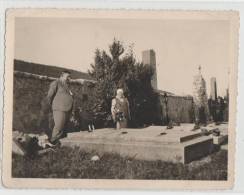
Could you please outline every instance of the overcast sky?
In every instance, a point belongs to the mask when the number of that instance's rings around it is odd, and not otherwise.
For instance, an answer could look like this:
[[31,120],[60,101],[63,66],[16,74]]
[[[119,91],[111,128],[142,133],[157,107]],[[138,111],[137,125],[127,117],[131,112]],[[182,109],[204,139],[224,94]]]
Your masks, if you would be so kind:
[[209,95],[210,84],[209,82],[211,77],[216,77],[217,81],[218,95],[225,95],[226,88],[228,87],[228,68],[230,61],[229,49],[230,43],[230,27],[228,21],[220,20],[160,20],[116,19],[96,19],[62,18],[17,18],[15,25],[15,58],[31,62],[70,68],[86,72],[89,68],[94,59],[94,50],[98,48],[107,50],[114,37],[122,41],[127,48],[132,42],[134,45],[134,49],[137,60],[141,61],[141,51],[153,48],[156,53],[158,84],[159,89],[166,90],[180,95],[187,94],[192,94],[192,89],[193,77],[198,71],[198,66],[202,65],[202,73],[207,83],[207,90]]

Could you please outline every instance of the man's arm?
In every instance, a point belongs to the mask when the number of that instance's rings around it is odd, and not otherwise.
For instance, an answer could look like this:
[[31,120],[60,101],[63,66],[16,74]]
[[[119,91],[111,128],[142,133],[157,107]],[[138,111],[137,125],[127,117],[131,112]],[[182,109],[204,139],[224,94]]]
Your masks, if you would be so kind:
[[52,102],[57,91],[57,81],[53,81],[50,85],[49,90],[47,96],[47,100],[50,106],[51,104],[52,106]]

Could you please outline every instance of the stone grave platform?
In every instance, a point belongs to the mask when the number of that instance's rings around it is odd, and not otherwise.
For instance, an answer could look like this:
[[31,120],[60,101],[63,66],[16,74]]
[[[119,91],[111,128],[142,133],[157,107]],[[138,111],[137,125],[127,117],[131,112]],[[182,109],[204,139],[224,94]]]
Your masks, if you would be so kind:
[[[164,126],[152,126],[141,129],[124,129],[118,130],[106,128],[102,129],[98,129],[90,133],[86,131],[73,133],[69,133],[66,138],[61,140],[61,144],[64,146],[68,146],[73,147],[77,146],[87,151],[93,151],[100,155],[104,153],[116,153],[125,156],[143,160],[157,160],[187,163],[205,156],[209,154],[213,151],[214,146],[212,137],[203,135],[200,129],[192,131],[194,124],[181,124],[181,126],[176,126],[172,129],[168,129]],[[207,128],[211,129],[217,128],[215,126]]]
[[220,131],[220,135],[219,136],[215,136],[211,134],[210,136],[213,138],[213,143],[216,145],[221,145],[227,143],[228,139],[228,125],[227,123],[223,123],[218,125],[210,124],[206,127],[202,127],[207,130],[208,130],[208,132],[212,133],[213,130],[218,130]]

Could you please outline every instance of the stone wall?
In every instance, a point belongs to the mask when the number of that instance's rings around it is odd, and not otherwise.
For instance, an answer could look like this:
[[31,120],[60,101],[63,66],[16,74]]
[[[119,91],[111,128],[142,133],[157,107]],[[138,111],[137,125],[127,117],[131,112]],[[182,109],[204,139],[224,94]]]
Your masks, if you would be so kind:
[[[37,133],[44,130],[48,130],[52,129],[53,122],[52,119],[52,115],[50,111],[43,114],[43,101],[47,94],[50,83],[56,78],[54,78],[15,71],[14,77],[13,106],[13,129],[16,130],[26,132],[33,132]],[[168,113],[169,119],[174,121],[178,121],[182,123],[188,123],[193,121],[193,101],[191,97],[172,96],[168,96]],[[85,94],[88,98],[93,96],[94,91],[93,89],[94,85],[93,82],[83,80],[73,80],[71,83],[71,89],[75,96],[75,103],[76,107],[82,106],[82,100]],[[160,104],[161,116],[159,116],[164,124],[166,117],[166,107],[164,101],[164,97],[160,95]],[[84,121],[81,118],[80,121]]]
[[[47,94],[50,84],[55,78],[30,74],[31,73],[26,73],[15,71],[14,76],[13,106],[13,129],[25,132],[37,132],[49,127],[50,123],[48,123],[49,118],[48,117],[48,113],[44,113],[47,120],[43,120],[40,125],[40,120],[43,116],[43,101]],[[77,107],[81,105],[81,100],[84,94],[87,94],[88,99],[92,94],[92,87],[95,85],[91,82],[85,81],[77,81],[73,80],[71,83],[71,89],[75,96],[75,104]]]

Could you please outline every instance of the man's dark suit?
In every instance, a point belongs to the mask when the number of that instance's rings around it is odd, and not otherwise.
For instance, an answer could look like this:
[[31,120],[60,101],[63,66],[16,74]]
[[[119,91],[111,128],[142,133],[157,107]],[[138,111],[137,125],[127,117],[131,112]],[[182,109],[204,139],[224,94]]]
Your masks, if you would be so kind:
[[50,87],[48,92],[47,99],[49,103],[52,107],[54,121],[55,125],[53,129],[51,141],[54,142],[58,140],[62,135],[66,124],[69,119],[73,106],[73,95],[69,88],[67,84],[58,79],[59,80],[53,81],[50,85]]

